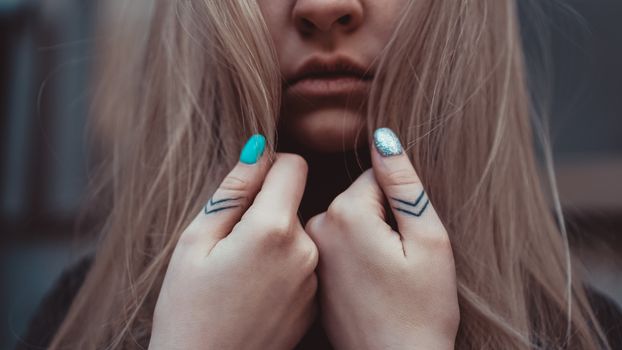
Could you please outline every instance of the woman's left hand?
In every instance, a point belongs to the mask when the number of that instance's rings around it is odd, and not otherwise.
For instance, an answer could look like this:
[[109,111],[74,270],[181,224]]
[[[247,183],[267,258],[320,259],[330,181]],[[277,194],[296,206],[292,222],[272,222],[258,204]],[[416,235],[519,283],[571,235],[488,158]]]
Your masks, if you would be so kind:
[[[332,343],[339,349],[397,349],[404,348],[435,349],[453,349],[460,318],[453,255],[447,232],[432,206],[412,165],[394,134],[389,129],[379,129],[374,135],[375,149],[371,150],[373,167],[364,173],[345,191],[332,202],[327,211],[311,218],[305,228],[318,247],[320,254],[317,270],[320,282],[319,294],[323,324]],[[387,224],[384,206],[386,200],[390,204],[398,226],[398,233]]]

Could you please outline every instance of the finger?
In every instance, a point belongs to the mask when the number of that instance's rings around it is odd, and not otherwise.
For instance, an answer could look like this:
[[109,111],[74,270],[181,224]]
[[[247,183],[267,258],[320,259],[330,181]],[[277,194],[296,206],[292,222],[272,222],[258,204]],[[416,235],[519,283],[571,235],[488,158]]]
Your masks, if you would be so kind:
[[221,239],[227,235],[252,203],[264,180],[269,167],[268,157],[263,157],[266,141],[262,135],[256,134],[249,139],[241,151],[240,160],[225,178],[194,220],[184,232],[180,239],[193,242],[200,242],[201,249],[207,247],[208,251]]
[[412,164],[403,149],[399,140],[393,131],[387,128],[380,128],[375,131],[373,137],[372,164],[376,178],[385,195],[395,217],[399,232],[405,241],[414,240],[419,235],[441,235],[446,234],[444,227],[436,213]]
[[385,200],[384,195],[376,180],[372,169],[369,169],[362,174],[343,192],[334,199],[326,212],[315,216],[308,221],[305,227],[307,232],[322,250],[331,249],[335,246],[334,239],[341,238],[325,230],[329,227],[347,228],[347,230],[337,230],[343,235],[348,235],[346,241],[354,245],[350,247],[364,248],[368,251],[376,251],[380,248],[388,248],[387,251],[402,251],[402,246],[399,235],[387,224],[384,205]]
[[370,231],[362,229],[372,223],[385,222],[384,195],[376,180],[372,169],[369,169],[362,174],[343,192],[336,197],[328,208],[328,215],[334,220],[345,221],[348,227],[352,227],[357,232]]
[[295,228],[294,230],[297,244],[299,244],[299,251],[303,252],[303,261],[300,265],[305,272],[312,273],[316,268],[319,261],[319,253],[318,248],[312,239],[307,233],[297,217],[295,220]]
[[306,161],[300,155],[285,153],[278,153],[266,177],[262,187],[248,211],[248,215],[259,215],[271,220],[278,222],[282,222],[289,220],[293,224],[303,195],[306,183],[308,167]]

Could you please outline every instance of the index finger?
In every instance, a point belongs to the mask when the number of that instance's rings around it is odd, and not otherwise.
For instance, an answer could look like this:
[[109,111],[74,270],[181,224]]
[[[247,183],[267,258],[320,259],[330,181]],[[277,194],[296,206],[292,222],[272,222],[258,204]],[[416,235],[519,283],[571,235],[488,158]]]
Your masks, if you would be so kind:
[[266,177],[262,187],[248,211],[249,214],[260,210],[267,214],[282,216],[290,218],[296,215],[305,189],[308,167],[306,161],[299,155],[288,153],[278,153],[275,160]]

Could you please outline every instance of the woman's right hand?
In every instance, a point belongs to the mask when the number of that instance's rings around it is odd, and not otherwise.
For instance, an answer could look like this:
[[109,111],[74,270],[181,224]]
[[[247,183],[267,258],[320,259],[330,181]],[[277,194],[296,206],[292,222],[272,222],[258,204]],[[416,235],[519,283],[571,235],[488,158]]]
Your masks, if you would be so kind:
[[307,166],[303,158],[292,154],[278,154],[272,165],[262,156],[265,139],[256,136],[248,142],[240,161],[225,179],[203,210],[185,230],[180,237],[169,264],[154,312],[149,349],[292,349],[302,337],[315,317],[317,278],[314,271],[318,261],[318,251],[296,216],[306,182]]

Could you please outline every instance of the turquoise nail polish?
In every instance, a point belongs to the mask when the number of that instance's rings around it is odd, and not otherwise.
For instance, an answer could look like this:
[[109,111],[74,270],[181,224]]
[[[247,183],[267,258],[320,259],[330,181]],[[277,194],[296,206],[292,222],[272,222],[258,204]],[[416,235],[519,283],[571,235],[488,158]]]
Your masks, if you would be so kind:
[[402,154],[402,146],[398,138],[392,130],[388,128],[380,128],[375,131],[373,136],[374,140],[375,147],[379,152],[384,157],[397,155]]
[[255,164],[260,159],[264,152],[266,143],[266,140],[264,136],[260,134],[255,134],[249,138],[241,152],[240,157],[240,162],[247,164]]

